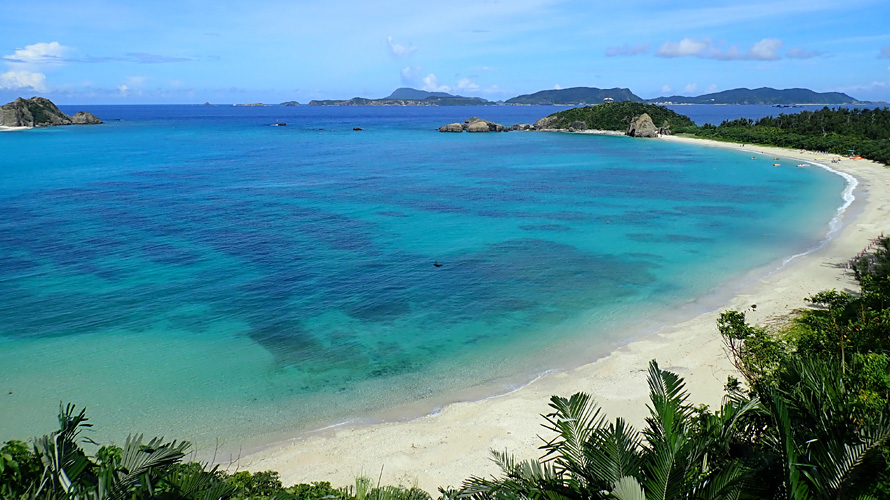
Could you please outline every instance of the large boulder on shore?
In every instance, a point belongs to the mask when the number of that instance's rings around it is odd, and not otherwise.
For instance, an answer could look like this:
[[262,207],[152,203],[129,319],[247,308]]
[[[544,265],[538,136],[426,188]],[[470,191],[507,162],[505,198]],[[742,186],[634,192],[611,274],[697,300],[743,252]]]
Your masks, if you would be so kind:
[[557,120],[557,116],[550,116],[544,117],[536,121],[533,126],[535,130],[542,130],[550,128],[553,122]]
[[88,124],[101,123],[101,121],[90,113],[80,112],[76,115],[76,121],[64,113],[50,100],[42,97],[34,97],[30,99],[19,98],[12,102],[0,107],[0,126],[11,127],[38,127],[77,124]]
[[631,121],[625,134],[632,137],[646,137],[653,138],[658,136],[658,130],[655,126],[651,118],[646,112]]
[[458,133],[463,132],[463,127],[461,123],[456,122],[440,127],[439,130],[441,132],[456,132]]

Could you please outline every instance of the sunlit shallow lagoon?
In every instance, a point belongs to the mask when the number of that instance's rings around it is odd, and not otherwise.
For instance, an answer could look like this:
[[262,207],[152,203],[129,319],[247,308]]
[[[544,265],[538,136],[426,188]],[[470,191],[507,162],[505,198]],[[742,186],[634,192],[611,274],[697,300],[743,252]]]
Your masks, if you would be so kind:
[[121,442],[129,431],[196,441],[204,452],[243,450],[339,422],[402,417],[433,411],[446,402],[509,391],[548,370],[577,366],[656,328],[666,311],[687,307],[755,268],[774,269],[783,259],[819,244],[842,201],[843,179],[820,168],[795,168],[795,162],[736,151],[628,138],[554,133],[440,134],[437,126],[477,115],[506,124],[529,122],[557,110],[550,107],[423,108],[249,108],[185,106],[95,106],[88,109],[108,122],[104,125],[0,133],[0,409],[0,441],[49,432],[60,401],[86,406],[96,428],[93,437]]

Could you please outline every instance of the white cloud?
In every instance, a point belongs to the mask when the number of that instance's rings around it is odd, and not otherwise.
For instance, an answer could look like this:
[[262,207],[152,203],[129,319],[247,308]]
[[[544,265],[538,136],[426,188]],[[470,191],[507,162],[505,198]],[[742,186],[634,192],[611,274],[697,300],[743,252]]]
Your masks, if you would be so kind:
[[2,61],[10,70],[0,75],[0,88],[7,89],[31,89],[38,92],[46,92],[48,88],[44,68],[50,68],[65,62],[65,53],[71,49],[56,42],[41,42],[16,49],[12,55],[3,56]]
[[632,46],[629,44],[625,44],[621,46],[607,48],[605,55],[610,57],[619,56],[630,56],[648,53],[650,46],[649,42]]
[[690,93],[695,92],[698,86],[698,85],[694,83],[691,83],[686,85],[684,89],[686,93]]
[[707,86],[706,93],[712,93],[716,92],[718,88],[716,84],[711,84]]
[[697,40],[685,38],[679,42],[667,42],[663,43],[656,53],[657,56],[671,58],[689,56],[700,56],[708,51],[710,51],[712,47],[710,39]]
[[554,90],[560,90],[564,88],[558,83],[554,84]]
[[495,71],[495,69],[491,67],[485,66],[483,66],[479,69],[482,71],[490,72],[491,71]]
[[661,90],[663,94],[664,93],[669,93],[673,91],[672,87],[666,84],[667,85],[663,85]]
[[736,46],[732,46],[724,50],[713,42],[711,38],[696,39],[685,38],[678,42],[669,41],[662,44],[656,52],[656,56],[669,58],[688,57],[696,57],[720,60],[777,60],[781,58],[779,51],[784,44],[780,39],[766,38],[754,43],[751,48],[743,52]]
[[389,46],[391,53],[395,56],[399,57],[403,57],[409,55],[418,49],[413,46],[409,47],[399,43],[395,42],[392,36],[387,36],[387,42]]
[[762,60],[776,60],[781,59],[777,51],[782,48],[783,44],[782,40],[771,38],[766,38],[754,44],[748,53],[751,59]]
[[433,92],[451,92],[451,87],[444,85],[439,85],[435,74],[431,73],[423,78],[423,86],[422,90]]
[[64,62],[64,55],[70,49],[56,42],[46,43],[42,42],[25,46],[25,48],[16,49],[14,53],[3,57],[4,62],[10,65],[22,64],[27,65],[58,64]]
[[41,73],[18,70],[14,70],[0,74],[0,88],[12,90],[29,88],[39,92],[43,92],[47,90],[45,83],[45,75]]
[[123,84],[118,86],[118,90],[121,96],[125,97],[128,96],[129,91],[129,87],[127,85]]
[[479,85],[473,82],[467,78],[463,78],[457,82],[456,89],[459,90],[477,91],[480,88]]
[[407,66],[400,71],[400,75],[402,83],[410,86],[415,85],[419,81],[421,73],[421,67],[417,66]]

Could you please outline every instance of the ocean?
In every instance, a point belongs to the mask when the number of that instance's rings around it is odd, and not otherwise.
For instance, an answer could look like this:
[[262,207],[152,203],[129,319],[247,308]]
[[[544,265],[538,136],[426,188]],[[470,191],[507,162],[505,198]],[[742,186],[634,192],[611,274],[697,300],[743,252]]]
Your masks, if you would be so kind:
[[[194,441],[203,457],[213,453],[243,453],[274,441],[339,423],[408,418],[435,411],[448,403],[512,391],[545,372],[578,366],[657,329],[668,315],[714,307],[713,298],[755,269],[774,270],[788,257],[819,246],[843,202],[844,179],[827,171],[738,151],[620,137],[551,133],[441,134],[437,127],[477,115],[506,125],[533,121],[559,109],[552,107],[359,108],[190,106],[89,106],[106,124],[0,133],[0,407],[0,442],[53,431],[59,402],[86,406],[94,439],[122,443],[130,431]],[[679,107],[697,121],[714,119],[697,117],[693,105]]]

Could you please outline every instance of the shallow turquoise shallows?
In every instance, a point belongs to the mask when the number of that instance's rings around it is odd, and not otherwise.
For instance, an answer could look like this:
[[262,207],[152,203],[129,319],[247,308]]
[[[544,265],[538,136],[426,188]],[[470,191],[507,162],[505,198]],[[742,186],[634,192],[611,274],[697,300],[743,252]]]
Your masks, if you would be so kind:
[[509,391],[547,370],[582,364],[657,327],[667,311],[705,306],[698,300],[758,267],[775,268],[784,258],[818,245],[842,202],[843,178],[821,169],[735,151],[630,138],[555,133],[441,134],[434,128],[478,114],[506,124],[534,121],[554,108],[250,108],[183,106],[90,107],[107,124],[0,133],[0,442],[52,431],[60,400],[86,406],[96,428],[91,437],[122,442],[129,431],[196,441],[202,452],[248,450],[277,439],[340,422],[407,417],[432,411],[448,402]]

